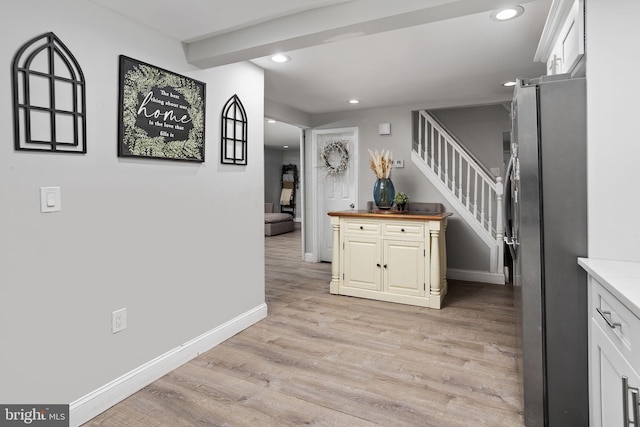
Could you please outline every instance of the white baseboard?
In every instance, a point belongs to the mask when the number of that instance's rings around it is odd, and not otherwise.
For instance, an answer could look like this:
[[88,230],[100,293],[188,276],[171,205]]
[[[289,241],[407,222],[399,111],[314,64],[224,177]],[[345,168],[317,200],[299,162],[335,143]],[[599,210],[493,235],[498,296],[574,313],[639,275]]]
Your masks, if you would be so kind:
[[305,253],[304,256],[304,261],[307,262],[318,262],[315,256],[315,254],[311,253]]
[[482,271],[471,270],[453,269],[449,268],[447,271],[447,279],[466,281],[487,283],[505,285],[505,278],[504,274],[500,273],[493,273]]
[[267,316],[267,305],[264,303],[195,338],[182,345],[177,347],[84,396],[70,404],[70,426],[78,426],[86,422],[180,366],[261,320]]

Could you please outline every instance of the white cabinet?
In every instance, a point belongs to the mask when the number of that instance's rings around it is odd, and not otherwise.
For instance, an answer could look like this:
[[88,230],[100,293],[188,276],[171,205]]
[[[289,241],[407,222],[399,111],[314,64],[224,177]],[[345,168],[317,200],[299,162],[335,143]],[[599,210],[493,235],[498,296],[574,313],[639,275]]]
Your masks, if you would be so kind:
[[553,0],[534,60],[547,63],[547,75],[567,73],[578,75],[584,75],[584,63],[583,58],[585,51],[584,0]]
[[362,289],[401,295],[424,296],[426,288],[425,276],[428,270],[428,266],[424,241],[408,241],[360,236],[347,235],[343,239],[343,276],[342,287]]
[[579,259],[579,263],[589,274],[589,347],[590,425],[594,427],[623,426],[638,425],[640,409],[639,405],[640,369],[640,264],[624,262],[584,259]]
[[334,249],[330,293],[416,305],[434,308],[440,308],[447,290],[445,277],[446,259],[444,243],[447,214],[427,215],[417,215],[357,213],[349,211],[349,213],[330,213],[332,226],[334,231]]
[[624,418],[626,404],[627,420],[634,420],[633,407],[633,394],[638,392],[632,389],[640,386],[640,378],[629,362],[620,352],[597,323],[595,319],[592,319],[591,350],[590,358],[591,362],[591,418],[590,422],[591,426],[626,426]]

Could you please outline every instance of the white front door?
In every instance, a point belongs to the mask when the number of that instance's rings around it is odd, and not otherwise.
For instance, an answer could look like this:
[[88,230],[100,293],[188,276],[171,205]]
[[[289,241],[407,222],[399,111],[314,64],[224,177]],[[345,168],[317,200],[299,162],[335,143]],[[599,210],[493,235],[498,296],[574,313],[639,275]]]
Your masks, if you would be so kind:
[[[315,206],[314,212],[315,216],[315,245],[318,260],[330,262],[332,258],[332,232],[327,212],[348,210],[357,207],[357,150],[358,128],[342,128],[340,129],[331,129],[313,130],[313,149],[314,155],[313,162]],[[322,154],[325,144],[339,140],[347,148],[348,158],[347,167],[343,172],[336,174],[328,174]],[[333,152],[330,157],[330,164],[335,165],[339,164],[340,160],[338,153]]]

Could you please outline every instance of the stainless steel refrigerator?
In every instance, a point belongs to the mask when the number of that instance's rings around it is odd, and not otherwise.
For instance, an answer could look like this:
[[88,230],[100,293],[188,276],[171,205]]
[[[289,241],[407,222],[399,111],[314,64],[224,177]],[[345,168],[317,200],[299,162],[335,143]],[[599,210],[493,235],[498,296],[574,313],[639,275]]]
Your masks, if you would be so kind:
[[520,353],[518,362],[522,373],[525,424],[529,427],[542,426],[559,427],[588,426],[588,332],[586,275],[577,265],[577,258],[587,256],[586,83],[584,78],[569,79],[566,75],[527,80],[518,80],[512,104],[512,125],[511,156],[505,179],[505,237],[513,263],[513,282]]

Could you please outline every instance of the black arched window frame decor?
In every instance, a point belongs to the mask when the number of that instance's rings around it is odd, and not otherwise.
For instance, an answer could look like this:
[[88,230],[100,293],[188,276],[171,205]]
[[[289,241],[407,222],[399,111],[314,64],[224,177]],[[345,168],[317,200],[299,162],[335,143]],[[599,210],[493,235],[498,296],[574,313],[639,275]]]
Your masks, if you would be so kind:
[[[33,38],[23,45],[16,54],[13,61],[13,88],[14,138],[16,150],[61,152],[66,153],[86,153],[86,88],[83,72],[78,62],[65,45],[52,31]],[[45,70],[35,68],[35,64],[43,58],[40,64],[45,66]],[[43,83],[47,86],[46,93],[36,93],[36,89],[43,91]],[[33,101],[39,97],[48,98],[48,102]],[[68,105],[63,105],[65,97]],[[48,124],[47,130],[44,123]]]
[[222,110],[221,123],[221,163],[226,164],[247,165],[247,157],[248,153],[247,146],[247,119],[246,112],[238,96],[234,94],[227,102]]

